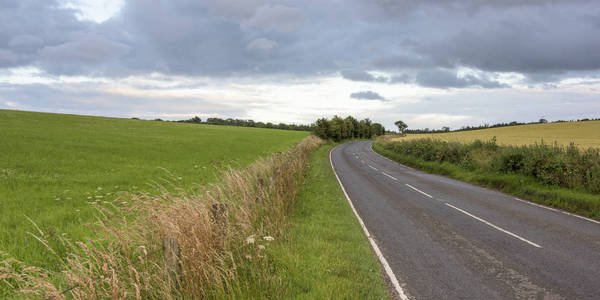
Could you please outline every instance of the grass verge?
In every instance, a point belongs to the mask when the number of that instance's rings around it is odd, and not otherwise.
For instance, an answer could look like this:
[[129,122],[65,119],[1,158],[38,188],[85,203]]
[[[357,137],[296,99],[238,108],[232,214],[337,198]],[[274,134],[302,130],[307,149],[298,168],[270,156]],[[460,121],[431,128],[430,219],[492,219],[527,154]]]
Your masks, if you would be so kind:
[[380,142],[373,143],[373,150],[382,155],[400,163],[410,166],[432,173],[448,176],[460,180],[501,191],[530,201],[560,209],[595,219],[600,220],[600,196],[582,191],[554,186],[545,185],[538,182],[533,178],[519,174],[505,174],[489,171],[483,169],[469,170],[455,164],[447,162],[428,161],[409,155],[403,155],[385,148]]
[[284,240],[275,244],[269,249],[276,264],[276,271],[283,277],[285,298],[308,299],[390,299],[388,290],[384,281],[381,266],[375,256],[338,183],[335,178],[328,159],[328,154],[334,145],[329,144],[319,148],[312,156],[306,182],[296,200],[295,205]]

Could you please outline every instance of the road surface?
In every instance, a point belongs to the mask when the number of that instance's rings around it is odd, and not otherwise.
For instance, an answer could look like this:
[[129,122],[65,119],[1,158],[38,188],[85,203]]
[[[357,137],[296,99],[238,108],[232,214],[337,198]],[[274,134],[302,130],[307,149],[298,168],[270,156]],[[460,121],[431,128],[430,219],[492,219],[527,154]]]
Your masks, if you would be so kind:
[[437,175],[428,174],[391,161],[375,153],[371,148],[371,141],[349,142],[334,148],[330,154],[331,162],[338,178],[377,249],[383,256],[384,266],[389,265],[388,275],[397,278],[399,297],[413,299],[600,299],[600,223],[533,204],[508,195]]

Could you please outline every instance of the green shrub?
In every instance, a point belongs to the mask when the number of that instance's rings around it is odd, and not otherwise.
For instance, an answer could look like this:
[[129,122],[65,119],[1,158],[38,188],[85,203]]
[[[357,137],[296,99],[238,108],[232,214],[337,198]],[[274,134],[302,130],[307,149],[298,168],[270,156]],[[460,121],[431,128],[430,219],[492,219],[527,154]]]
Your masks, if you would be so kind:
[[596,193],[600,193],[600,165],[596,165],[588,170],[585,174],[585,178],[591,192]]
[[488,141],[477,140],[471,143],[448,142],[440,140],[427,138],[393,142],[382,144],[383,148],[394,153],[432,162],[454,164],[471,171],[480,169],[495,172],[499,174],[521,174],[529,177],[544,185],[557,186],[578,189],[593,193],[600,193],[600,149],[589,149],[582,152],[573,144],[567,147],[563,147],[556,144],[550,145],[543,143],[525,146],[497,146],[495,138]]
[[493,166],[500,171],[505,173],[512,172],[516,173],[522,170],[525,166],[526,157],[519,149],[511,148],[501,152],[498,156],[494,157]]

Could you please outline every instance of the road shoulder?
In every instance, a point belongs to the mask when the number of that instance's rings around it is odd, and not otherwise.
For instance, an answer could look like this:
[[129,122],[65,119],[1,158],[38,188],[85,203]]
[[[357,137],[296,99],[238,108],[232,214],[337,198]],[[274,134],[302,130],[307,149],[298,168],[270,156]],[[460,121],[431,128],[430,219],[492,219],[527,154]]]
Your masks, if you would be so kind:
[[279,270],[283,275],[287,297],[313,299],[390,299],[390,294],[385,282],[382,268],[374,254],[338,183],[330,166],[328,153],[336,145],[331,144],[320,147],[313,155],[305,184],[296,201],[293,214],[290,220],[290,227],[285,240],[270,249]]

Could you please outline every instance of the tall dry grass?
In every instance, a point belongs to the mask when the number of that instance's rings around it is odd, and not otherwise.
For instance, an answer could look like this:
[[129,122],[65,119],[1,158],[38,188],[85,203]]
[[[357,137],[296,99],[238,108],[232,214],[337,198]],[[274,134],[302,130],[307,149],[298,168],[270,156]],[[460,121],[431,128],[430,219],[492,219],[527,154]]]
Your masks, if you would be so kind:
[[[96,240],[84,243],[61,239],[69,250],[67,257],[61,257],[64,267],[61,273],[51,273],[39,268],[28,267],[17,261],[6,257],[0,258],[0,282],[11,290],[10,295],[29,298],[62,299],[88,299],[93,298],[130,299],[219,298],[240,296],[248,293],[261,294],[253,288],[262,285],[275,286],[283,279],[272,273],[266,249],[270,240],[281,238],[285,230],[286,219],[292,207],[310,159],[310,153],[323,142],[311,135],[287,151],[264,158],[241,170],[231,169],[223,173],[220,183],[205,187],[202,193],[166,192],[159,195],[125,193],[108,205],[101,207],[102,215],[94,227],[99,236]],[[34,234],[42,243],[47,243],[45,233],[40,230]]]

